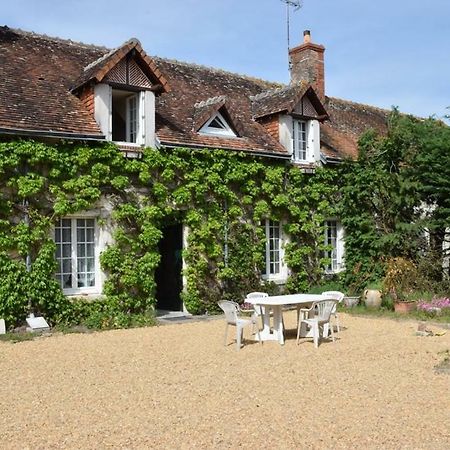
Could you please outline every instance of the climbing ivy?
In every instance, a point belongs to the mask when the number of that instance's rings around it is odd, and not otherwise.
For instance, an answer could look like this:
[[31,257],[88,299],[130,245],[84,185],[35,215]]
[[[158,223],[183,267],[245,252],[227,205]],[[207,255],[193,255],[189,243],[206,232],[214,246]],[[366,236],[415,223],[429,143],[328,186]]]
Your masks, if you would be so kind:
[[[328,261],[323,258],[323,219],[336,214],[336,170],[318,169],[312,176],[287,163],[223,150],[161,149],[145,149],[141,159],[128,159],[112,144],[85,144],[61,142],[56,145],[24,140],[0,143],[0,314],[10,325],[22,321],[30,303],[32,310],[44,314],[53,324],[97,318],[101,326],[125,326],[128,319],[151,312],[155,305],[155,272],[160,260],[158,245],[164,225],[182,222],[189,230],[186,247],[183,254],[186,264],[184,275],[186,283],[183,299],[189,311],[196,313],[217,311],[217,300],[224,298],[239,300],[250,290],[261,288],[261,269],[264,259],[264,234],[260,223],[266,218],[281,220],[291,240],[286,246],[285,259],[292,272],[286,287],[288,291],[304,290],[321,277],[323,267]],[[113,243],[101,254],[101,265],[107,276],[102,299],[91,303],[67,300],[55,279],[55,246],[51,238],[52,226],[58,218],[95,208],[101,201],[111,205],[114,230]],[[31,255],[31,270],[26,269],[26,255]]]

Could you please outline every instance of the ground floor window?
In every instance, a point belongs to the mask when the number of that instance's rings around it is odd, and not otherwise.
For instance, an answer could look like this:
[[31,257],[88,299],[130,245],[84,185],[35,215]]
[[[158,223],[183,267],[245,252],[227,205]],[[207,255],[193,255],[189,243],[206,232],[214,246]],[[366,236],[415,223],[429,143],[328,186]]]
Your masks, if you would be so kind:
[[329,262],[326,268],[326,272],[333,273],[338,272],[343,269],[343,243],[342,228],[339,221],[333,219],[325,221],[325,238],[324,243],[329,249],[325,251],[324,255],[329,261]]
[[81,291],[87,288],[94,288],[96,285],[96,269],[98,265],[95,249],[96,243],[96,220],[93,218],[63,218],[58,221],[55,226],[56,259],[57,263],[57,270],[56,277],[64,291]]
[[263,268],[262,273],[265,278],[273,278],[281,275],[282,269],[282,242],[281,235],[282,231],[280,222],[267,219],[263,222],[263,226],[265,234],[265,265]]

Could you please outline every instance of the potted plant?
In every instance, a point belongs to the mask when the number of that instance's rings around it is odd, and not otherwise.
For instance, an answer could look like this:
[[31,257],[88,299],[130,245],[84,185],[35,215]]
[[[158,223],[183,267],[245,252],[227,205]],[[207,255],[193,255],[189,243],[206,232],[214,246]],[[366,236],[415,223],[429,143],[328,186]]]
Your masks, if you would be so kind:
[[383,284],[385,291],[389,293],[392,297],[394,302],[394,310],[398,313],[404,314],[416,309],[416,300],[414,297],[414,291],[417,286],[418,281],[420,277],[417,268],[413,262],[403,257],[397,257],[387,260],[386,273]]

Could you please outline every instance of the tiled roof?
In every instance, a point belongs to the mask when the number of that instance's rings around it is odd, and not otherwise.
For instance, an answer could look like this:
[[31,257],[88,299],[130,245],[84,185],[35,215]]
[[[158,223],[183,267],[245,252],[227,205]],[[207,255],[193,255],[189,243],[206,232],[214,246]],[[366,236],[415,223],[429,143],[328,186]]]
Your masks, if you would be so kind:
[[55,39],[0,27],[0,129],[15,129],[74,135],[84,135],[98,138],[102,135],[94,119],[85,108],[80,100],[69,91],[74,80],[81,73],[82,68],[106,52],[104,48],[85,45],[68,41]]
[[335,158],[356,158],[358,151],[358,140],[362,133],[369,129],[373,129],[384,134],[387,130],[387,120],[390,112],[384,109],[331,97],[326,97],[324,104],[326,110],[329,116],[329,120],[321,125],[321,149],[327,156]]
[[[256,118],[286,110],[292,111],[299,99],[307,93],[313,105],[315,93],[305,82],[294,86],[286,86],[202,66],[147,56],[135,39],[114,50],[0,27],[0,130],[58,133],[70,136],[84,136],[102,139],[102,135],[93,117],[82,102],[70,90],[92,80],[100,81],[108,72],[130,49],[134,49],[147,64],[166,92],[156,98],[156,129],[158,138],[163,145],[221,148],[249,151],[271,155],[288,157],[287,152],[276,139],[272,137]],[[358,136],[368,128],[385,129],[388,111],[368,106],[328,97],[324,106],[330,120],[321,125],[322,141],[322,150],[328,157],[337,158],[356,155]],[[237,138],[202,135],[196,132],[218,109],[225,112],[238,134]]]
[[[182,63],[175,61],[155,58],[156,65],[165,76],[171,88],[170,92],[158,97],[156,103],[156,118],[157,134],[162,144],[173,145],[179,144],[189,146],[220,148],[251,151],[261,153],[269,153],[288,156],[283,146],[266,132],[263,126],[252,119],[250,97],[278,86],[276,84],[198,65]],[[218,104],[225,107],[240,137],[230,138],[203,135],[196,132],[205,116],[198,120],[195,109],[210,109],[209,113],[217,110]]]

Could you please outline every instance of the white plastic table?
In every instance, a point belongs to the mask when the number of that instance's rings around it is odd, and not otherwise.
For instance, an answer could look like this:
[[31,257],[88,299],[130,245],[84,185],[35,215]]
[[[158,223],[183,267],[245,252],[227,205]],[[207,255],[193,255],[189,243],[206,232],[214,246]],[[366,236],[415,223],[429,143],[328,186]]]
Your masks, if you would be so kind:
[[[312,302],[317,301],[324,300],[325,297],[320,294],[290,294],[288,295],[282,295],[263,297],[259,297],[246,299],[246,302],[261,306],[263,321],[263,330],[260,331],[259,335],[261,341],[279,341],[280,345],[284,345],[284,332],[282,316],[282,306],[298,305],[309,306]],[[270,315],[271,309],[273,312],[273,328],[270,327]],[[254,339],[259,339],[256,335]]]

